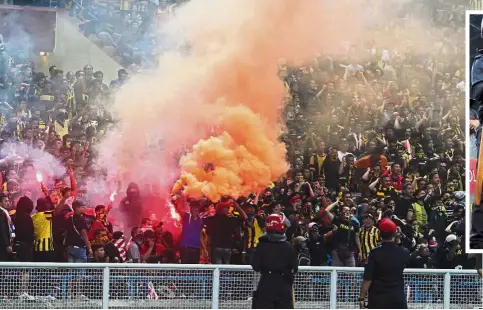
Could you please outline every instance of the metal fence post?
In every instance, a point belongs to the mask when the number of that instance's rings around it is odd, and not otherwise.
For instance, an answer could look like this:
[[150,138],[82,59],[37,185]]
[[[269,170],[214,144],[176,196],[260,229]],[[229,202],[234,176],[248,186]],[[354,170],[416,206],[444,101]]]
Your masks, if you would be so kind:
[[448,272],[446,272],[444,276],[444,289],[443,304],[443,308],[446,309],[450,309],[450,297],[451,279],[451,274]]
[[216,267],[214,270],[213,274],[213,278],[212,297],[212,309],[218,309],[219,307],[219,299],[220,279],[220,271],[219,267]]
[[331,271],[330,290],[330,309],[336,309],[337,307],[337,280],[338,276],[337,274],[337,270],[333,270]]
[[110,278],[110,271],[109,267],[104,267],[103,272],[103,283],[102,302],[102,308],[104,309],[108,309],[109,305],[109,298]]

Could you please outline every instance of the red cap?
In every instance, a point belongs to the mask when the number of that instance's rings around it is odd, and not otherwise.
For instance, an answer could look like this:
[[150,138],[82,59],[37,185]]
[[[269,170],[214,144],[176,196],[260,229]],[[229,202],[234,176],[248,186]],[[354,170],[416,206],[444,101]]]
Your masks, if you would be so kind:
[[299,195],[296,195],[291,198],[290,199],[290,203],[293,204],[298,200],[300,200],[303,198]]
[[221,201],[216,205],[216,209],[219,210],[226,208],[228,208],[232,206],[232,202],[229,200],[225,200],[227,201]]
[[394,233],[397,231],[397,227],[395,223],[391,220],[387,218],[383,218],[379,223],[378,227],[381,232]]

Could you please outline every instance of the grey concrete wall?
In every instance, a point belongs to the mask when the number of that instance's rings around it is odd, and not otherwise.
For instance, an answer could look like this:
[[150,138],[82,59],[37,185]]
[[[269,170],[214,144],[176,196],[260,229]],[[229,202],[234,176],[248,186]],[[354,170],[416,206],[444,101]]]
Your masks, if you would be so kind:
[[74,72],[83,68],[87,64],[94,66],[94,71],[101,70],[104,74],[104,80],[107,85],[112,80],[117,78],[117,71],[123,67],[110,57],[102,50],[82,34],[78,29],[78,20],[72,18],[64,12],[59,12],[57,18],[56,47],[53,53],[43,57],[39,55],[35,59],[37,71],[41,71],[47,74],[50,66],[54,65],[65,72],[72,71]]

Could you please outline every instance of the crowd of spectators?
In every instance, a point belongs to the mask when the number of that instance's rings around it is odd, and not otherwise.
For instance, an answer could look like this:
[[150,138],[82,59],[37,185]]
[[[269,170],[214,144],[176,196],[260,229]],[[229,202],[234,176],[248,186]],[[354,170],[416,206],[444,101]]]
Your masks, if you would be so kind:
[[[181,262],[186,263],[207,262],[222,264],[249,263],[259,238],[264,233],[264,218],[271,213],[283,214],[287,228],[286,238],[296,246],[300,265],[325,266],[364,266],[368,253],[380,243],[377,223],[383,218],[391,218],[398,225],[398,243],[412,252],[410,268],[475,268],[475,259],[464,253],[465,201],[464,73],[463,25],[463,9],[453,2],[452,7],[441,10],[425,7],[435,28],[430,33],[438,49],[427,54],[409,46],[404,50],[387,49],[381,44],[366,41],[354,43],[346,50],[346,58],[318,55],[307,66],[295,67],[288,63],[280,64],[280,75],[286,86],[283,116],[287,127],[281,138],[287,146],[287,160],[292,165],[287,174],[265,191],[235,201],[228,197],[214,207],[215,216],[209,219],[210,201],[178,201],[182,196],[174,196],[180,211],[190,205],[191,213],[181,212],[183,228],[180,243]],[[387,32],[388,37],[397,32],[398,21]]]
[[[474,268],[475,262],[464,253],[465,201],[464,73],[463,15],[462,11],[457,14],[433,14],[433,22],[444,26],[433,34],[439,50],[430,55],[411,50],[388,50],[367,41],[347,46],[346,57],[317,56],[305,67],[295,67],[288,63],[280,64],[280,76],[286,88],[283,113],[287,129],[281,137],[287,147],[287,160],[291,167],[285,176],[263,191],[237,200],[227,197],[216,204],[203,200],[189,200],[175,192],[172,198],[181,219],[182,231],[179,239],[163,229],[163,223],[147,218],[127,231],[115,231],[108,217],[112,204],[91,205],[87,183],[102,176],[102,170],[96,163],[94,146],[114,121],[108,109],[117,89],[129,79],[129,72],[119,69],[118,78],[106,86],[101,69],[88,65],[76,72],[63,72],[61,68],[50,67],[48,75],[37,71],[28,60],[9,55],[4,46],[0,46],[0,96],[2,148],[10,144],[25,146],[28,150],[21,159],[16,153],[3,154],[0,162],[3,193],[1,197],[0,236],[0,260],[30,261],[188,263],[249,264],[259,237],[264,233],[264,218],[271,213],[282,213],[287,227],[286,238],[296,246],[300,265],[325,266],[364,266],[368,253],[380,243],[377,223],[383,218],[391,218],[398,226],[398,243],[412,252],[410,268]],[[80,27],[89,34],[108,33],[112,38],[120,28],[132,33],[121,38],[117,46],[122,50],[138,41],[153,24],[133,21],[134,16],[98,8],[94,1],[79,14],[87,21]],[[65,166],[65,177],[53,180],[50,190],[34,167],[36,153],[33,149],[48,152]],[[144,194],[136,184],[130,184],[120,205],[140,203]],[[167,9],[167,1],[161,2],[146,10],[147,21],[159,10]]]
[[178,0],[144,1],[133,0],[113,1],[91,0],[82,2],[82,8],[77,1],[66,2],[72,15],[78,17],[81,22],[79,28],[84,34],[107,51],[112,56],[125,66],[134,65],[144,68],[152,68],[156,66],[156,56],[163,52],[167,45],[167,37],[163,32],[163,26],[174,13],[176,8],[185,1]]
[[[282,115],[287,128],[280,138],[286,145],[290,171],[265,190],[236,200],[226,197],[216,204],[206,200],[189,200],[177,191],[171,197],[182,226],[180,237],[162,228],[164,223],[148,218],[122,232],[109,220],[113,203],[93,204],[92,181],[106,176],[96,162],[95,145],[115,121],[108,111],[118,89],[129,80],[130,72],[120,69],[117,79],[106,85],[101,69],[88,65],[76,72],[65,72],[53,65],[47,74],[37,72],[30,60],[11,55],[0,42],[1,181],[3,188],[0,201],[0,261],[225,264],[250,264],[253,253],[264,230],[264,218],[273,213],[282,214],[287,228],[284,238],[293,243],[297,252],[299,265],[363,267],[370,251],[379,245],[380,239],[377,223],[383,218],[391,218],[398,226],[397,243],[411,252],[410,268],[475,268],[475,260],[464,252],[465,227],[464,44],[464,11],[454,6],[446,12],[429,8],[437,51],[429,54],[410,49],[393,51],[371,41],[358,42],[347,46],[346,57],[315,55],[313,61],[300,68],[281,62],[278,72],[286,90]],[[138,56],[146,59],[146,53],[136,53],[135,45],[146,43],[145,49],[154,61],[159,41],[150,36],[156,19],[169,12],[169,1],[149,2],[135,14],[124,0],[119,10],[93,1],[80,10],[73,5],[71,11],[84,21],[81,30],[116,48],[131,63],[139,63]],[[35,166],[36,158],[46,151],[65,167],[65,175],[58,179],[44,180]],[[141,205],[147,194],[135,184],[129,184],[118,207]],[[398,24],[385,30],[390,37]],[[109,192],[101,195],[108,202]]]

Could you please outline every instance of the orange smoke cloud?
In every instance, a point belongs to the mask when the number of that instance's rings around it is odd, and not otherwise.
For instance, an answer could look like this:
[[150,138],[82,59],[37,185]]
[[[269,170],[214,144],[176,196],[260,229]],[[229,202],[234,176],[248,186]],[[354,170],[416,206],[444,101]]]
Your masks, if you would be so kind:
[[[216,103],[213,108],[211,121],[219,135],[199,141],[188,154],[181,159],[181,181],[186,195],[198,198],[204,196],[213,201],[219,200],[221,196],[228,195],[234,197],[245,196],[267,186],[282,175],[288,168],[285,158],[285,147],[277,140],[280,132],[279,116],[284,94],[284,86],[278,75],[278,63],[280,58],[298,61],[306,61],[322,50],[329,51],[323,42],[331,45],[341,39],[335,31],[324,33],[324,40],[318,39],[324,29],[328,30],[328,20],[323,18],[325,5],[317,1],[278,2],[266,1],[208,1],[204,2],[224,9],[225,13],[222,19],[208,24],[204,27],[194,27],[207,16],[193,16],[192,11],[196,8],[187,6],[186,20],[183,15],[180,22],[184,26],[189,42],[192,42],[192,57],[209,66],[204,79],[208,82],[203,93],[206,105]],[[335,20],[331,20],[331,27],[342,26],[340,22],[334,24]],[[214,169],[205,169],[206,164],[212,164]]]
[[[162,30],[171,37],[175,36],[173,45],[189,42],[190,48],[188,55],[166,54],[159,58],[159,71],[149,77],[137,76],[119,92],[114,107],[115,114],[121,121],[119,127],[102,142],[100,153],[103,164],[114,175],[129,170],[131,181],[141,182],[158,178],[165,189],[168,184],[166,174],[180,173],[185,193],[194,197],[206,196],[215,201],[224,195],[239,196],[254,192],[280,177],[287,169],[284,145],[278,141],[281,125],[279,121],[285,89],[278,73],[278,64],[280,59],[298,63],[308,62],[318,53],[334,54],[341,51],[340,39],[352,40],[363,30],[356,27],[358,8],[348,5],[349,1],[321,1],[193,0],[177,11],[176,18]],[[179,165],[172,162],[173,155],[185,150],[189,152],[181,158]],[[160,150],[149,146],[159,139],[163,140],[164,150]],[[140,164],[144,159],[149,159],[149,165]],[[212,164],[212,169],[206,169],[207,164]]]
[[[270,138],[266,133],[268,128],[259,116],[246,107],[225,107],[220,118],[219,129],[223,130],[222,134],[200,141],[193,146],[193,150],[182,158],[180,162],[182,175],[181,179],[184,184],[184,194],[191,197],[198,198],[204,196],[213,201],[217,201],[223,196],[228,195],[236,198],[242,195],[246,195],[268,185],[273,180],[281,176],[288,169],[285,160],[285,147],[279,142]],[[212,169],[206,169],[207,164],[212,165]]]

